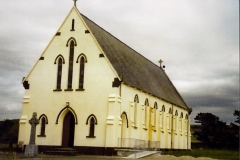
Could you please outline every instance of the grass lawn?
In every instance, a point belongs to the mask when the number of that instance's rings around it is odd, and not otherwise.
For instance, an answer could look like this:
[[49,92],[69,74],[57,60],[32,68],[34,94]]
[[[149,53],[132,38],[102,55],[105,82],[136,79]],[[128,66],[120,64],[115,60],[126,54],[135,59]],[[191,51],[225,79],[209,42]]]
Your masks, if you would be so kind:
[[239,160],[239,154],[238,150],[225,150],[209,149],[193,149],[195,150],[187,151],[173,151],[165,152],[165,154],[173,155],[178,157],[179,156],[191,156],[196,158],[199,157],[209,157],[215,159],[232,160]]

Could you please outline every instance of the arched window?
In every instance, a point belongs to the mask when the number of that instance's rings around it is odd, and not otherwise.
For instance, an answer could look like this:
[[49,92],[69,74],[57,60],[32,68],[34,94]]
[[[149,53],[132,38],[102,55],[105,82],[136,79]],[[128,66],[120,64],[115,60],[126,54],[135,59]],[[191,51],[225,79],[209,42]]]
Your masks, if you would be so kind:
[[163,104],[162,108],[162,112],[165,112],[165,106]]
[[75,25],[75,21],[76,20],[72,19],[72,27],[70,31],[75,31],[74,26]]
[[45,114],[44,114],[39,117],[40,125],[40,135],[39,133],[38,137],[46,137],[45,133],[46,125],[47,123],[48,125],[48,121],[47,118]]
[[172,114],[172,110],[173,109],[169,108],[169,114]]
[[74,53],[74,42],[72,39],[70,43],[69,59],[69,63],[68,76],[68,84],[67,89],[71,89],[70,90],[72,89],[72,85],[73,71],[73,67]]
[[134,123],[136,128],[137,126],[137,116],[138,118],[137,114],[138,110],[137,111],[138,106],[137,108],[137,103],[139,103],[138,95],[135,95],[134,100]]
[[156,131],[157,127],[156,125],[158,124],[156,124],[157,114],[157,108],[158,110],[157,102],[155,102],[154,105],[154,128]]
[[95,138],[94,134],[95,132],[95,125],[97,125],[97,120],[95,116],[96,115],[91,114],[87,119],[86,125],[87,124],[89,123],[87,122],[91,122],[89,124],[89,135],[85,137],[90,138]]
[[58,60],[57,76],[57,83],[56,90],[61,90],[61,83],[62,73],[62,69],[63,59],[60,57]]
[[80,60],[80,66],[79,81],[79,89],[83,89],[84,79],[84,74],[85,60],[83,56],[82,56]]
[[148,99],[146,99],[145,102],[145,127],[146,129],[148,125],[147,124],[147,117],[148,119],[147,112],[147,108],[149,105]]
[[162,112],[161,110],[162,114],[162,119],[161,123],[162,131],[164,129],[165,125],[164,126],[165,113],[165,106],[163,104],[162,108]]
[[91,117],[90,121],[90,125],[89,136],[94,137],[95,121],[93,117]]
[[185,119],[188,120],[188,114],[186,114]]
[[45,135],[45,129],[46,121],[45,117],[42,117],[41,122],[41,130],[40,135]]
[[176,109],[175,114],[175,130],[179,129],[178,128],[178,111]]

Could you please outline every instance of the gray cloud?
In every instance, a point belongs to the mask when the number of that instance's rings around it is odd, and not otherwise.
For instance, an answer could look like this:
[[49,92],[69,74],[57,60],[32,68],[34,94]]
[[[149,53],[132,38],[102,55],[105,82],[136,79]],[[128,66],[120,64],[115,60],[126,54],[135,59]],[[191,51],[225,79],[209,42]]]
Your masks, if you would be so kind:
[[[166,72],[189,106],[193,108],[193,112],[191,116],[191,121],[194,122],[193,118],[200,112],[211,112],[220,117],[221,120],[228,122],[233,122],[234,118],[232,114],[234,110],[238,109],[239,103],[239,16],[239,2],[235,0],[231,1],[217,0],[209,1],[193,0],[176,1],[178,0],[169,1],[165,0],[161,1],[153,0],[149,1],[143,0],[123,0],[119,1],[105,0],[100,0],[96,1],[77,1],[77,6],[81,13],[85,15],[115,36],[150,60],[157,64],[160,57],[166,66]],[[26,76],[45,48],[70,10],[73,4],[71,1],[54,0],[50,1],[45,0],[39,1],[21,0],[17,0],[12,3],[1,1],[0,7],[0,28],[0,111],[0,119],[6,118],[15,118],[21,114],[1,114],[2,113],[16,113],[21,111],[21,103],[24,91],[21,83],[22,77]]]

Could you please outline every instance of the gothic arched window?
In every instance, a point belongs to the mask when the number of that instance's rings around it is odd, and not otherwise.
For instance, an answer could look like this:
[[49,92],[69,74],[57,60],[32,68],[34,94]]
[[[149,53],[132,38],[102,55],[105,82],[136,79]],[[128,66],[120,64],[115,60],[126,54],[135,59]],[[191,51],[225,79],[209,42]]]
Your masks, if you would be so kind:
[[40,125],[40,135],[39,133],[38,137],[46,137],[45,133],[46,125],[47,123],[48,125],[48,121],[47,118],[45,114],[44,114],[39,117]]
[[96,115],[91,114],[87,119],[86,125],[87,124],[88,124],[89,121],[89,135],[85,137],[90,138],[95,138],[94,134],[95,132],[95,125],[97,125],[97,120],[95,116]]
[[148,122],[147,117],[148,119],[147,112],[147,108],[149,105],[148,99],[146,99],[145,102],[145,128],[147,128],[147,120]]
[[154,127],[156,131],[157,127],[156,125],[158,124],[156,124],[157,114],[157,108],[158,110],[157,102],[155,102],[154,105]]
[[75,45],[73,40],[72,39],[70,43],[69,58],[69,62],[68,77],[68,84],[67,89],[72,89],[72,85],[73,73],[73,67],[74,53],[74,45]]
[[80,60],[80,66],[79,81],[79,89],[83,89],[84,79],[84,74],[85,60],[83,56],[82,56]]
[[62,67],[63,61],[61,57],[58,59],[57,77],[57,84],[56,88],[57,90],[61,90],[61,85],[62,71]]
[[137,116],[138,118],[137,114],[138,110],[137,109],[137,103],[139,103],[138,95],[135,95],[134,100],[134,123],[136,128],[137,126]]

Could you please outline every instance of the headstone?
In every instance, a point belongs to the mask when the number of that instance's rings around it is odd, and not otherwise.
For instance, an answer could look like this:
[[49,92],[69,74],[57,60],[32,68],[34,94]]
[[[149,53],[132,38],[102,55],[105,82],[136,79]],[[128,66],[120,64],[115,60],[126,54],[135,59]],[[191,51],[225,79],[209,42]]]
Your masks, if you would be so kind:
[[31,119],[30,118],[29,122],[31,126],[30,138],[29,145],[26,146],[24,156],[21,158],[26,158],[30,157],[32,158],[36,157],[37,159],[38,155],[38,147],[39,146],[35,145],[36,129],[36,125],[39,124],[39,120],[37,118],[37,114],[38,113],[34,112]]

